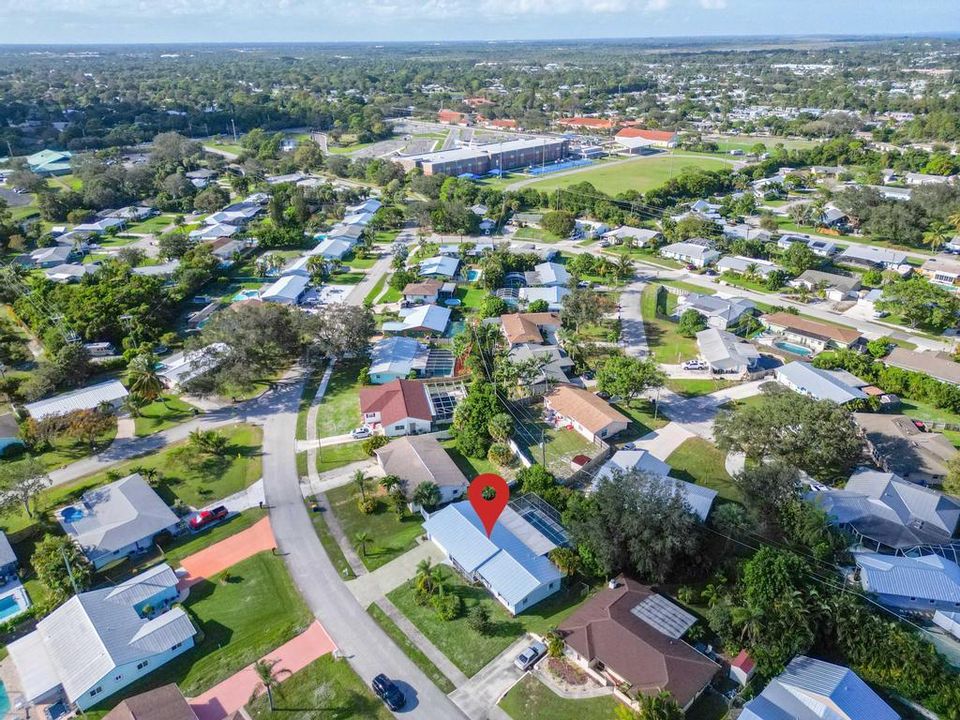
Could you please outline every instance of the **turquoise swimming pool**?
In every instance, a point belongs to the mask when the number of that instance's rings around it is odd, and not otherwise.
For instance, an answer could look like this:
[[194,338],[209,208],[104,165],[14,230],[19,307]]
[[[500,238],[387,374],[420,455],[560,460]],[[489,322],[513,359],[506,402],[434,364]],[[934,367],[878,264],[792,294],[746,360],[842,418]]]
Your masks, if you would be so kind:
[[4,718],[10,710],[11,704],[4,685],[0,681],[0,719]]
[[482,275],[482,271],[478,269],[469,269],[467,275],[467,280],[471,282],[477,281]]
[[811,356],[814,352],[810,349],[799,345],[784,341],[776,341],[772,344],[777,348],[798,356],[805,357]]
[[256,298],[259,296],[259,291],[255,289],[249,288],[240,291],[232,297],[233,302],[239,302],[247,299]]
[[[0,621],[5,619],[20,612],[22,609],[16,599],[13,595],[7,595],[0,599]],[[4,714],[0,713],[0,718],[2,718]]]

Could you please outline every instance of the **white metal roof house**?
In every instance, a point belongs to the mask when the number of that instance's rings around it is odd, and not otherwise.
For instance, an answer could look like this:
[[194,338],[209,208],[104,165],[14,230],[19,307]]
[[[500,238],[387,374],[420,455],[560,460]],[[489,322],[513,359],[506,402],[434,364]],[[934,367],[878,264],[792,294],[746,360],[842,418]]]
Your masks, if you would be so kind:
[[479,581],[514,615],[523,612],[560,589],[562,574],[547,556],[557,546],[510,506],[506,506],[488,538],[478,517],[469,502],[459,502],[447,506],[429,517],[422,526],[428,538],[437,544],[457,570],[473,581]]
[[174,353],[163,359],[160,363],[157,374],[166,388],[176,388],[203,374],[216,368],[223,360],[229,348],[225,343],[214,343],[198,350]]
[[746,704],[739,720],[900,720],[900,716],[883,701],[865,682],[850,669],[805,656],[797,656],[790,662],[785,671],[772,680],[760,694]]
[[177,578],[170,565],[162,564],[116,586],[81,593],[71,598],[39,622],[33,632],[11,643],[8,647],[25,699],[30,703],[50,703],[61,700],[82,710],[88,709],[193,647],[196,630],[183,608],[171,607],[177,601]]
[[383,324],[382,328],[384,332],[404,333],[428,335],[443,335],[449,323],[451,312],[450,308],[429,304],[424,304],[411,308],[400,309],[401,321],[388,322]]
[[64,531],[80,548],[97,569],[152,548],[155,536],[164,531],[175,534],[179,519],[139,474],[133,474],[115,482],[88,490],[77,503],[58,509],[56,519]]
[[44,269],[44,274],[47,279],[53,282],[60,283],[66,283],[81,280],[84,276],[93,274],[101,268],[98,263],[81,264],[77,263],[65,263]]
[[765,278],[772,273],[782,269],[774,263],[765,260],[739,256],[725,256],[718,261],[715,268],[721,272],[730,272],[738,274],[744,274],[751,271],[758,276]]
[[564,266],[558,263],[549,262],[539,264],[534,267],[533,276],[527,278],[534,281],[529,284],[543,287],[560,286],[566,286],[569,281],[570,275]]
[[735,324],[745,314],[755,309],[756,305],[751,301],[745,298],[737,297],[724,298],[717,295],[709,295],[694,293],[688,293],[680,296],[674,314],[678,317],[688,310],[693,310],[703,316],[709,326],[724,330],[728,327]]
[[460,264],[460,259],[446,256],[436,256],[420,262],[418,272],[422,277],[445,278],[453,278],[456,274]]
[[326,238],[308,252],[307,255],[320,255],[328,259],[342,260],[345,256],[351,252],[354,246],[353,243],[343,239],[333,238]]
[[95,409],[106,403],[115,408],[119,407],[128,394],[126,388],[117,380],[110,380],[99,383],[24,405],[26,411],[34,420],[40,420],[49,416],[62,415],[79,410],[86,410]]
[[751,371],[756,365],[759,359],[759,351],[753,344],[737,336],[713,326],[695,334],[700,356],[710,367],[713,372],[741,374]]
[[310,282],[309,278],[298,275],[287,275],[279,278],[261,293],[260,300],[267,302],[275,302],[290,305],[298,305]]
[[715,262],[721,257],[720,253],[710,247],[688,242],[681,242],[668,245],[660,249],[661,256],[698,267],[704,267]]
[[527,304],[533,303],[538,300],[543,300],[547,302],[549,311],[557,311],[563,308],[563,298],[571,292],[567,287],[561,286],[552,286],[550,287],[523,287],[518,290],[519,299]]
[[621,226],[606,233],[603,237],[618,243],[625,242],[629,245],[641,248],[657,240],[661,237],[661,233],[656,230],[626,226]]
[[935,554],[913,557],[872,553],[857,553],[854,557],[859,569],[859,580],[864,591],[875,596],[880,603],[903,610],[924,611],[932,614],[935,610],[960,611],[960,565]]
[[867,395],[860,389],[869,384],[844,371],[826,370],[815,367],[805,362],[795,361],[775,369],[775,377],[777,381],[794,391],[818,400],[828,400],[841,404],[853,401],[866,399]]
[[369,374],[371,384],[384,384],[397,379],[407,378],[411,372],[419,372],[425,369],[429,353],[429,348],[415,339],[401,336],[384,338],[372,344]]

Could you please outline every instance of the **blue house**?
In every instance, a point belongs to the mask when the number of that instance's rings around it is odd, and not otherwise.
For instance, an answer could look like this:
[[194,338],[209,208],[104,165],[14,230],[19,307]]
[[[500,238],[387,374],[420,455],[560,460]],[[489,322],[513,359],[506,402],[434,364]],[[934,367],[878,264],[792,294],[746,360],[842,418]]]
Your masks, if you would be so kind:
[[873,553],[859,553],[854,556],[859,570],[860,582],[865,592],[872,593],[881,604],[903,610],[933,612],[937,610],[952,611],[960,610],[960,567],[954,562],[934,554],[917,557],[896,556]]
[[139,474],[133,474],[113,483],[88,490],[80,502],[57,510],[56,517],[65,533],[74,540],[91,562],[96,570],[133,555],[144,552],[154,547],[156,535],[164,531],[176,535],[179,519]]
[[480,582],[515,616],[560,590],[562,575],[547,554],[558,546],[530,522],[509,506],[504,509],[488,538],[479,517],[468,502],[456,502],[429,516],[423,527],[427,535],[447,556],[454,567],[472,582]]
[[183,608],[173,606],[178,596],[176,575],[169,565],[161,564],[119,585],[81,593],[71,598],[37,624],[35,631],[9,644],[9,653],[20,680],[20,687],[27,702],[41,704],[60,701],[85,711],[193,647],[196,630]]
[[408,378],[411,372],[421,373],[425,368],[429,352],[429,348],[415,339],[402,336],[386,337],[372,345],[369,374],[370,383],[378,385],[388,383],[394,380]]
[[861,678],[848,668],[804,656],[798,656],[790,662],[785,671],[771,681],[761,693],[745,705],[739,720],[900,720],[900,716],[883,701]]

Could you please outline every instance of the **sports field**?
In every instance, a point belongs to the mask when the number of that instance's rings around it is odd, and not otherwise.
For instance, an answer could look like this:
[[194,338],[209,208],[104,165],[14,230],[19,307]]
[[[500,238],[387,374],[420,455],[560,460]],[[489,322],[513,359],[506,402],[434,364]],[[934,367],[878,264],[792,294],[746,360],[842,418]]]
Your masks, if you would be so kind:
[[614,195],[629,190],[644,192],[661,185],[678,174],[686,167],[692,167],[710,170],[733,167],[730,162],[705,156],[664,155],[655,157],[643,157],[622,162],[608,163],[578,172],[546,177],[527,186],[543,191],[548,191],[582,182],[590,182],[597,190]]
[[703,139],[718,143],[721,151],[725,152],[738,149],[747,152],[757,143],[763,143],[771,151],[776,145],[782,144],[787,150],[809,148],[819,144],[819,140],[796,138],[786,138],[774,136],[728,135],[718,135],[716,136],[707,136]]

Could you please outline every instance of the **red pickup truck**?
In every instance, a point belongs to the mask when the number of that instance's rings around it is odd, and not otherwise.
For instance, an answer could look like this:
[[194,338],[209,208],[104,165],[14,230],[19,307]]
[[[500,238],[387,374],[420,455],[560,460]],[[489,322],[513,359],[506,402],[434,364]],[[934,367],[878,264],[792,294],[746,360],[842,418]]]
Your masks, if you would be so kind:
[[199,512],[190,519],[188,523],[192,531],[197,531],[209,525],[217,522],[227,517],[228,511],[225,506],[219,506],[209,510],[203,510]]

